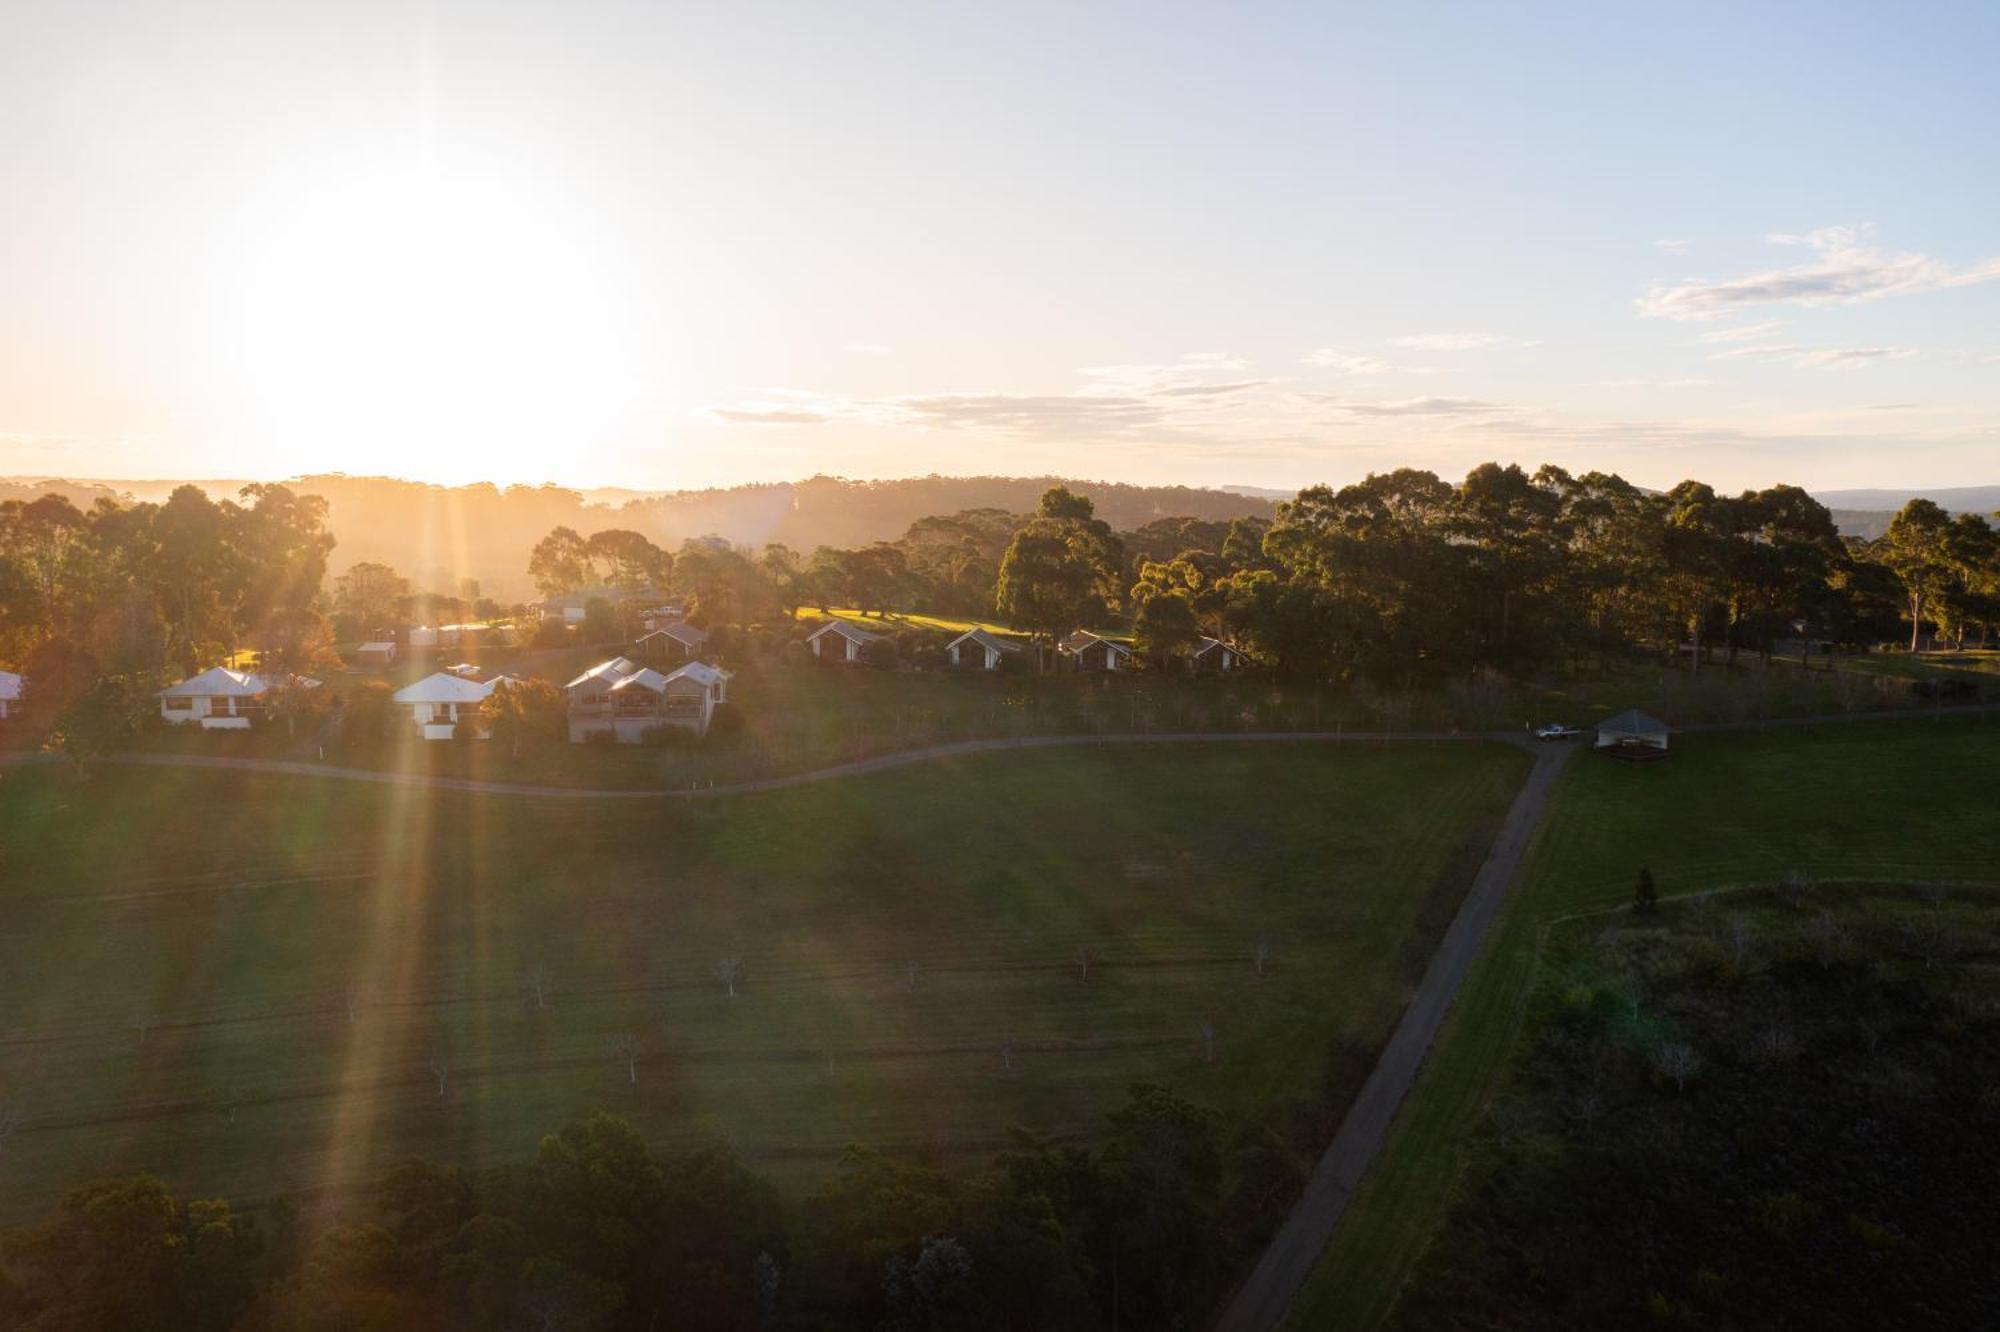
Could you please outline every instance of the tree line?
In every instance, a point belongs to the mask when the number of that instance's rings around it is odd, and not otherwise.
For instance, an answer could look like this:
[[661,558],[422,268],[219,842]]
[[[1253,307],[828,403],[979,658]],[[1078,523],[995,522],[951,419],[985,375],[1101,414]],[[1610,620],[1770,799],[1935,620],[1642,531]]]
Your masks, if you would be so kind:
[[130,717],[153,684],[254,651],[258,660],[279,671],[308,670],[337,661],[321,589],[335,540],[327,526],[324,500],[277,485],[250,485],[233,500],[212,501],[198,486],[181,486],[162,503],[121,504],[101,497],[85,510],[60,495],[0,502],[0,656],[28,679],[28,712],[48,729]]
[[[1081,494],[1052,486],[1031,515],[983,508],[921,519],[897,540],[801,555],[772,542],[753,559],[720,543],[688,543],[683,551],[730,567],[726,598],[697,592],[691,613],[716,622],[810,606],[996,617],[1051,644],[1078,628],[1130,629],[1146,656],[1165,664],[1207,635],[1233,641],[1284,678],[1332,682],[1360,679],[1406,687],[1484,668],[1509,673],[1595,663],[1640,650],[1684,651],[1697,671],[1712,655],[1769,654],[1782,642],[1865,646],[1904,637],[1914,651],[1927,640],[1985,644],[2000,614],[2000,538],[1986,518],[1913,499],[1873,542],[1842,538],[1828,509],[1798,487],[1782,485],[1730,495],[1695,480],[1653,493],[1612,474],[1483,464],[1454,485],[1423,469],[1397,469],[1345,487],[1312,486],[1277,507],[1274,519],[1166,517],[1117,533]],[[661,579],[673,560],[630,531],[584,537],[560,528],[539,547],[531,569],[546,589],[581,587],[584,574]]]
[[597,1330],[676,1328],[1080,1329],[1190,1326],[1218,1296],[1238,1254],[1215,1238],[1222,1221],[1224,1160],[1213,1114],[1153,1085],[1135,1085],[1094,1148],[1057,1144],[1023,1133],[987,1167],[969,1171],[851,1147],[831,1180],[793,1209],[725,1146],[654,1153],[627,1122],[599,1113],[543,1138],[532,1162],[484,1174],[412,1159],[382,1178],[356,1214],[310,1229],[289,1201],[265,1208],[261,1223],[222,1200],[181,1200],[149,1175],[96,1181],[73,1190],[53,1216],[0,1238],[0,1321],[12,1328],[278,1332],[421,1328]]

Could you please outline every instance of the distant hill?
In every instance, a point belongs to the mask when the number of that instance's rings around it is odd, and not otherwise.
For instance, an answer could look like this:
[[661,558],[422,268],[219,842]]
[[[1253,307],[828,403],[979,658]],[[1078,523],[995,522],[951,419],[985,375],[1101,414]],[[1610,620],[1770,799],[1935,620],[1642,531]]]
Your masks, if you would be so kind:
[[[1051,477],[924,477],[866,482],[819,476],[804,481],[658,493],[613,489],[582,491],[553,486],[437,486],[389,478],[315,474],[286,482],[297,490],[326,497],[337,544],[330,567],[337,573],[363,560],[388,563],[427,590],[455,592],[466,578],[478,581],[481,593],[511,602],[532,595],[525,568],[531,546],[556,525],[570,526],[585,534],[612,528],[636,529],[665,546],[711,533],[750,547],[779,541],[805,554],[822,545],[849,547],[896,538],[920,518],[978,508],[1030,512],[1045,489],[1061,483],[1093,499],[1099,514],[1117,530],[1133,530],[1157,518],[1184,516],[1214,521],[1243,516],[1270,517],[1270,500],[1220,490],[1170,486],[1144,486]],[[56,490],[85,508],[99,497],[130,501],[160,501],[180,484],[196,484],[214,498],[232,496],[246,483],[232,480],[71,481],[0,478],[0,498],[30,499]]]
[[2000,509],[2000,486],[1895,489],[1859,489],[1815,492],[1815,497],[1830,509],[1861,511],[1897,511],[1912,498],[1925,497],[1953,512],[1991,513]]
[[1898,510],[1912,498],[1929,498],[1950,512],[1990,514],[2000,510],[2000,486],[1979,486],[1918,489],[1863,489],[1815,492],[1815,497],[1828,507],[1843,535],[1872,539],[1882,535]]

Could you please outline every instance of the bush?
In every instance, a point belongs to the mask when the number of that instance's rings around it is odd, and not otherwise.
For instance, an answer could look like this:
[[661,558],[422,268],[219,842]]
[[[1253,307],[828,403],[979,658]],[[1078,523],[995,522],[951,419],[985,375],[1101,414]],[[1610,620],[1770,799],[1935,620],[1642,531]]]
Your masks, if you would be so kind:
[[724,702],[717,705],[709,720],[708,737],[715,738],[733,736],[742,732],[745,726],[745,719],[741,711],[732,703]]
[[640,735],[640,742],[648,747],[665,748],[681,748],[691,744],[696,737],[692,730],[677,725],[663,724],[645,728]]
[[536,648],[557,648],[566,647],[570,641],[570,634],[564,622],[560,618],[550,617],[539,621],[530,640],[531,645]]
[[862,649],[861,660],[868,667],[879,670],[892,670],[897,667],[900,657],[898,646],[894,639],[885,637],[867,643]]

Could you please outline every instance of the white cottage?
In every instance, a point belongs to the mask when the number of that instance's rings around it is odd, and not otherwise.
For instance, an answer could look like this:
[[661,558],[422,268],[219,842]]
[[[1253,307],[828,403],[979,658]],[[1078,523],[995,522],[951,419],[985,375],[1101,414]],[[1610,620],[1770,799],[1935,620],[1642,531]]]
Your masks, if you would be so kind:
[[[246,729],[266,715],[273,692],[285,683],[286,677],[240,672],[217,666],[158,692],[161,718],[171,724],[198,724],[203,730]],[[318,682],[299,677],[297,682],[310,688]]]
[[843,620],[831,619],[806,638],[805,644],[817,659],[824,662],[856,663],[863,659],[864,651],[869,644],[882,640],[886,636],[870,632]]
[[17,673],[0,671],[0,721],[5,721],[19,712],[23,695],[23,677]]
[[999,669],[1005,658],[1022,651],[1021,645],[1001,638],[976,627],[958,636],[945,646],[945,654],[948,662],[955,667],[992,671]]
[[391,702],[407,712],[423,739],[440,741],[452,739],[460,725],[471,727],[470,734],[476,738],[485,738],[489,734],[484,713],[484,705],[496,687],[513,682],[507,676],[498,676],[486,682],[477,682],[445,672],[438,672],[393,693]]
[[718,706],[727,701],[727,685],[733,673],[705,663],[691,662],[665,674],[645,666],[617,676],[607,673],[594,678],[599,681],[608,680],[600,695],[586,688],[573,693],[569,724],[571,742],[580,742],[598,734],[608,734],[621,743],[639,743],[652,728],[675,725],[705,735]]

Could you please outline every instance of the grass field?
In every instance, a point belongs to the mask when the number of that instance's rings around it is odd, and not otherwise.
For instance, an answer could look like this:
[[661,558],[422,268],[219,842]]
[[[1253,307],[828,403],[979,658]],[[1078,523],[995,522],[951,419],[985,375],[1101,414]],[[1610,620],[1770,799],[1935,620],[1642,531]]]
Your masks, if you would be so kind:
[[[17,771],[0,775],[0,1099],[27,1117],[0,1159],[0,1220],[37,1213],[80,1177],[144,1167],[181,1189],[245,1199],[349,1186],[410,1153],[481,1164],[522,1157],[552,1125],[599,1107],[629,1116],[657,1143],[721,1134],[791,1189],[820,1178],[850,1140],[958,1157],[991,1149],[1014,1121],[1054,1134],[1090,1134],[1133,1079],[1155,1079],[1222,1111],[1230,1124],[1287,1119],[1385,1037],[1526,766],[1517,749],[1468,744],[1385,748],[1189,746],[998,755],[710,804],[549,803],[188,770]],[[716,971],[731,956],[741,963],[733,1000]],[[1275,949],[1266,977],[1250,961],[1259,937]],[[1218,1031],[1212,1065],[1196,1035],[1204,1018]],[[628,1036],[637,1049],[636,1083],[616,1052]],[[547,978],[543,1004],[523,984],[535,967]]]
[[1924,879],[2000,883],[2000,825],[1993,794],[2000,779],[2000,718],[1852,723],[1814,729],[1682,736],[1668,762],[1634,767],[1579,755],[1562,779],[1516,891],[1466,984],[1378,1160],[1352,1202],[1335,1240],[1295,1308],[1291,1327],[1375,1328],[1389,1316],[1399,1289],[1459,1187],[1465,1144],[1508,1065],[1513,1040],[1536,972],[1538,932],[1551,920],[1628,902],[1637,869],[1651,867],[1663,896],[1773,882],[1791,869],[1832,880],[1891,883]]

